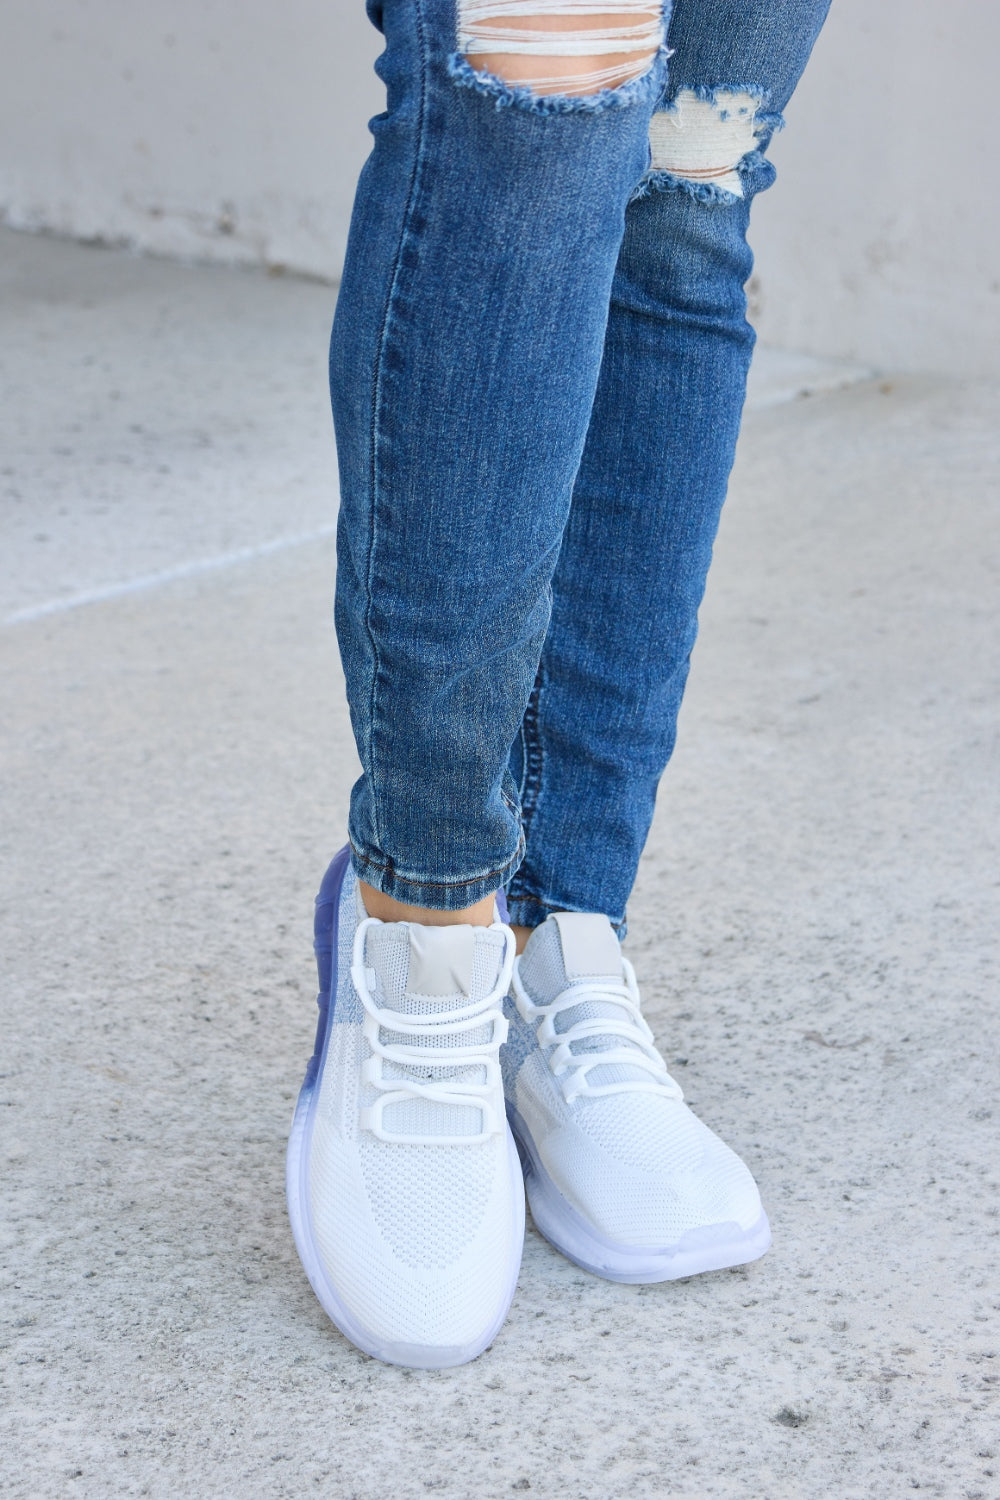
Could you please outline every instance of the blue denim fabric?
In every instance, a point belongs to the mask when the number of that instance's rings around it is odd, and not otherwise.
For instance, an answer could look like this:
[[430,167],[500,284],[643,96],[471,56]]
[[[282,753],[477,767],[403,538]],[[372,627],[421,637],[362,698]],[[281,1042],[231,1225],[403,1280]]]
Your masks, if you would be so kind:
[[[341,477],[336,623],[362,774],[352,792],[349,828],[355,873],[380,890],[412,904],[454,911],[506,886],[511,920],[533,926],[552,910],[605,911],[620,932],[662,772],[670,756],[716,529],[733,457],[752,346],[743,287],[753,262],[745,240],[750,200],[774,175],[763,152],[823,22],[829,0],[677,0],[667,41],[642,78],[600,94],[544,99],[476,73],[456,54],[455,0],[369,0],[368,13],[387,39],[377,70],[387,86],[387,109],[370,123],[375,143],[359,182],[331,345],[331,389]],[[649,120],[683,91],[746,90],[759,100],[757,148],[739,162],[743,196],[650,169]]]

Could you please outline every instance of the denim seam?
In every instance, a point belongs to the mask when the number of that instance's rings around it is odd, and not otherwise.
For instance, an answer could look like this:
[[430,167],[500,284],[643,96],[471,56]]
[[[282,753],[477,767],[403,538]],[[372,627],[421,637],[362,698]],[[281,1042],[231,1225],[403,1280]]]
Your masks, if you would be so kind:
[[521,821],[526,841],[539,802],[544,764],[540,725],[544,684],[544,644],[532,689],[521,723],[523,758],[521,785]]
[[508,811],[513,815],[517,822],[520,830],[521,825],[520,810],[519,806],[515,804],[505,792],[504,792],[502,785],[499,789],[499,794]]
[[523,817],[523,810],[528,760],[528,746],[522,717],[522,721],[518,728],[518,738],[521,749],[521,774],[518,785],[518,796]]
[[378,735],[378,688],[383,666],[373,625],[375,556],[378,537],[379,482],[378,441],[382,405],[381,392],[384,359],[394,307],[398,299],[399,278],[404,248],[408,240],[423,160],[425,133],[427,78],[427,50],[419,3],[412,8],[421,64],[419,104],[413,164],[382,322],[379,328],[372,383],[371,454],[370,465],[371,499],[371,527],[366,570],[367,597],[364,622],[372,652],[373,667],[369,706],[370,740],[367,772],[370,780],[373,834],[381,846],[383,833],[379,817],[378,778],[376,774],[375,742]]

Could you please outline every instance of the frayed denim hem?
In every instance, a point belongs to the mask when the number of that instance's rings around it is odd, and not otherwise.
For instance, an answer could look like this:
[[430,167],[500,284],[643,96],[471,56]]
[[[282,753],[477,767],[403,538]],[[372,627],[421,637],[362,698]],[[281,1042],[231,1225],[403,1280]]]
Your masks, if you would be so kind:
[[663,69],[671,50],[663,43],[658,49],[645,73],[615,89],[603,89],[591,94],[538,94],[526,86],[512,85],[496,75],[476,69],[458,52],[453,53],[448,57],[447,69],[449,76],[457,83],[493,100],[495,108],[516,107],[539,115],[551,115],[577,113],[598,113],[610,109],[627,107],[644,102],[663,91]]
[[[721,97],[735,95],[745,95],[754,100],[757,107],[755,114],[755,121],[779,121],[784,124],[781,115],[764,113],[764,107],[770,102],[771,92],[757,83],[727,82],[713,85],[684,83],[678,85],[677,92],[689,92],[699,99],[712,104],[718,104]],[[664,98],[661,108],[669,112],[674,96]],[[721,110],[722,117],[727,118],[724,105]],[[778,125],[771,124],[771,128],[782,128]]]
[[[743,202],[750,194],[745,191],[739,195],[712,183],[694,181],[664,170],[652,170],[643,177],[631,195],[630,202],[640,199],[655,191],[682,192],[700,204],[722,206]],[[757,183],[754,192],[762,191],[772,184],[776,173],[774,166],[762,152],[758,150],[750,153],[739,162],[735,169],[743,180],[758,172],[763,173],[763,179]]]
[[650,155],[648,169],[633,191],[630,201],[646,197],[652,190],[682,192],[701,205],[732,205],[771,185],[776,172],[763,153],[773,133],[785,125],[781,114],[769,110],[770,92],[756,84],[683,84],[663,99],[650,121]]

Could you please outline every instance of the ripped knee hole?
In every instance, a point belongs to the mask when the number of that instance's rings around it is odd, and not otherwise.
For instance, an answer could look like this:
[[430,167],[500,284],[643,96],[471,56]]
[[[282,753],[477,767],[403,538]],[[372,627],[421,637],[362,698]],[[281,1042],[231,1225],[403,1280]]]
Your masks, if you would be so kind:
[[740,169],[758,151],[758,137],[782,125],[780,116],[763,113],[764,93],[746,88],[685,88],[680,89],[668,108],[653,113],[650,125],[650,162],[648,178],[684,188],[701,201],[729,201],[745,196]]
[[663,5],[637,5],[635,0],[458,0],[459,51],[473,68],[490,74],[511,85],[526,88],[537,94],[587,95],[621,87],[648,71],[664,41]]

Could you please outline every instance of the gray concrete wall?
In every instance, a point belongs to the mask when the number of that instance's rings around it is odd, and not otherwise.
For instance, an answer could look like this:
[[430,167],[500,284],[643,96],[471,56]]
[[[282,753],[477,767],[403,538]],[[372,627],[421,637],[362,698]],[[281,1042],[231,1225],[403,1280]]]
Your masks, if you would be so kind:
[[382,44],[357,0],[169,0],[4,0],[0,15],[0,211],[10,225],[121,242],[156,252],[231,262],[264,263],[333,278],[340,270],[356,174],[370,146],[367,119],[383,106],[383,90],[371,67]]
[[[14,226],[116,240],[163,253],[278,265],[327,277],[338,274],[354,181],[368,147],[367,118],[382,107],[381,87],[370,69],[380,43],[357,0],[171,0],[170,7],[115,0],[5,0],[0,21],[0,213]],[[762,338],[786,347],[908,368],[995,372],[1000,364],[1000,202],[988,159],[990,93],[975,83],[977,58],[988,68],[1000,47],[1000,7],[983,0],[956,0],[946,8],[928,0],[835,0],[830,20],[773,151],[781,183],[756,205],[754,302]]]
[[992,171],[992,90],[984,85],[1000,47],[1000,7],[989,0],[952,0],[946,6],[926,0],[834,0],[829,18],[771,154],[779,170],[778,184],[755,205],[754,242],[758,260],[758,325],[764,338],[779,345],[906,368],[989,374],[1000,373],[1000,198]]

